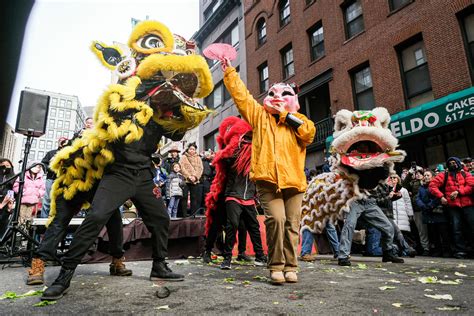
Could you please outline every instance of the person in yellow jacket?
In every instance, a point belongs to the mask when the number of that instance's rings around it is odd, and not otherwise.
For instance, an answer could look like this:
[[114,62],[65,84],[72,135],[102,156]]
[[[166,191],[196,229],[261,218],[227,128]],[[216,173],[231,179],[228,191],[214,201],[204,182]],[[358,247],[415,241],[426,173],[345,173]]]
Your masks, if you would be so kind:
[[272,86],[263,102],[263,106],[258,103],[249,92],[236,71],[231,65],[229,60],[225,59],[222,66],[224,70],[224,83],[234,100],[242,117],[252,126],[253,134],[250,178],[256,182],[258,196],[265,213],[265,221],[268,251],[268,267],[270,271],[271,281],[276,284],[286,282],[293,283],[297,282],[296,270],[298,265],[297,254],[302,197],[306,187],[306,178],[304,172],[306,146],[312,143],[316,130],[313,122],[304,115],[297,112],[299,108],[297,95],[292,87],[285,83],[279,83]]

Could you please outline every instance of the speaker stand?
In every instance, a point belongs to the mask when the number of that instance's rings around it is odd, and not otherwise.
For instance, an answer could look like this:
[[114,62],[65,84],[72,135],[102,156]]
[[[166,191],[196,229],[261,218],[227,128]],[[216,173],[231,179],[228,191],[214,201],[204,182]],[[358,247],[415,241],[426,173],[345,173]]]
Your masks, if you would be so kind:
[[[40,243],[31,237],[25,225],[20,225],[18,221],[20,210],[21,199],[22,199],[27,162],[32,142],[33,133],[28,131],[21,171],[19,178],[19,187],[14,210],[9,224],[6,230],[0,240],[0,254],[3,254],[6,258],[0,258],[0,263],[9,263],[20,260],[24,266],[28,266],[32,258],[34,251],[39,244]],[[21,249],[21,244],[18,246],[18,235],[20,235],[20,244],[24,237],[28,241],[26,249]]]

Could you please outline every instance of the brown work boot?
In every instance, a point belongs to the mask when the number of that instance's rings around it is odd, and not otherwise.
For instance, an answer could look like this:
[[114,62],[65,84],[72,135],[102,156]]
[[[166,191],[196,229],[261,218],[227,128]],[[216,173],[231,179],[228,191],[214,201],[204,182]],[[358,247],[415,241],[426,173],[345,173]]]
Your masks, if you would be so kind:
[[286,282],[286,280],[282,271],[271,271],[270,274],[271,283],[274,284],[281,284]]
[[287,283],[297,283],[298,281],[296,272],[292,271],[288,271],[284,273],[284,276]]
[[40,285],[44,284],[44,280],[43,278],[45,270],[45,268],[44,261],[38,258],[33,258],[32,261],[31,265],[31,269],[28,270],[28,276],[26,284],[29,285]]
[[311,254],[306,254],[302,256],[301,255],[300,260],[303,261],[308,262],[312,262],[316,260],[316,256],[315,256]]
[[113,257],[112,262],[110,265],[110,275],[115,276],[131,276],[132,274],[132,270],[126,269],[126,267],[124,263],[123,264],[124,258],[125,257],[120,257],[122,258],[114,258]]

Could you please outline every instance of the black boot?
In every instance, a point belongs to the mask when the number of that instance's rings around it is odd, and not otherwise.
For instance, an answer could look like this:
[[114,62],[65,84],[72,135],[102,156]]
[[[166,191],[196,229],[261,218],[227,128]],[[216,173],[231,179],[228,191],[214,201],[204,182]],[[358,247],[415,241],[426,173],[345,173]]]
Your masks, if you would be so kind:
[[382,258],[382,262],[402,263],[404,263],[404,260],[393,253],[393,251],[389,250],[391,251],[384,251],[383,254]]
[[153,263],[152,270],[150,276],[150,280],[153,281],[157,280],[168,281],[183,281],[184,279],[184,275],[173,273],[171,269],[168,267],[168,263],[164,261],[158,261],[154,260]]
[[207,264],[212,262],[211,253],[212,252],[207,250],[203,253],[202,260],[203,258],[203,262]]
[[67,293],[72,278],[75,271],[75,269],[71,269],[61,268],[60,272],[58,276],[51,286],[46,289],[43,293],[41,300],[57,300],[63,297],[63,295]]

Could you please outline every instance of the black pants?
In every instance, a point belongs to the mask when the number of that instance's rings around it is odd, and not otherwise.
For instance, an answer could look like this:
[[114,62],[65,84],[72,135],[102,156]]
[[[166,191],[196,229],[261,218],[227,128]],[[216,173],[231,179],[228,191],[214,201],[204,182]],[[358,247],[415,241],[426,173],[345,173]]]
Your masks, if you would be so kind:
[[[207,235],[206,240],[205,251],[211,252],[219,235],[222,231],[222,226],[226,221],[226,217],[225,210],[217,210],[218,214],[214,218],[213,222],[212,222]],[[239,241],[238,246],[238,250],[239,254],[246,252],[247,230],[242,217],[239,222],[238,231],[238,239]]]
[[448,223],[431,223],[427,224],[428,232],[428,237],[432,245],[433,253],[437,254],[441,253],[445,255],[451,253],[450,244],[450,235]]
[[8,226],[9,220],[9,218],[11,214],[12,213],[8,212],[7,207],[4,207],[4,208],[0,210],[0,238],[2,237],[6,230]]
[[91,207],[84,221],[77,231],[68,251],[63,259],[63,267],[69,269],[75,269],[89,248],[94,242],[101,229],[113,214],[117,208],[130,198],[139,211],[145,224],[152,235],[152,256],[154,260],[164,260],[167,255],[168,233],[170,220],[162,198],[156,198],[152,191],[154,187],[152,171],[148,169],[135,170],[122,167],[114,167],[106,171],[98,186],[97,190],[92,202]]
[[232,252],[235,242],[235,237],[239,224],[241,218],[242,218],[249,233],[256,256],[263,256],[263,251],[260,233],[260,227],[256,216],[257,212],[255,206],[245,206],[233,201],[226,201],[226,212],[227,218],[225,228],[226,233],[224,251],[224,257],[232,256]]
[[[69,202],[60,197],[56,202],[56,206],[57,212],[53,220],[48,227],[40,244],[34,255],[35,258],[39,258],[44,261],[53,260],[57,260],[56,255],[56,251],[59,244],[66,236],[68,226],[71,220],[77,212],[80,206]],[[109,254],[115,258],[120,258],[124,255],[123,246],[123,231],[121,215],[119,209],[116,209],[108,221],[106,225],[110,243],[109,250]]]
[[188,194],[190,194],[190,208],[189,213],[192,214],[201,206],[202,190],[202,185],[199,183],[196,184],[186,183],[186,185],[183,189],[183,197],[180,202],[181,217],[188,217],[187,201],[188,203]]

